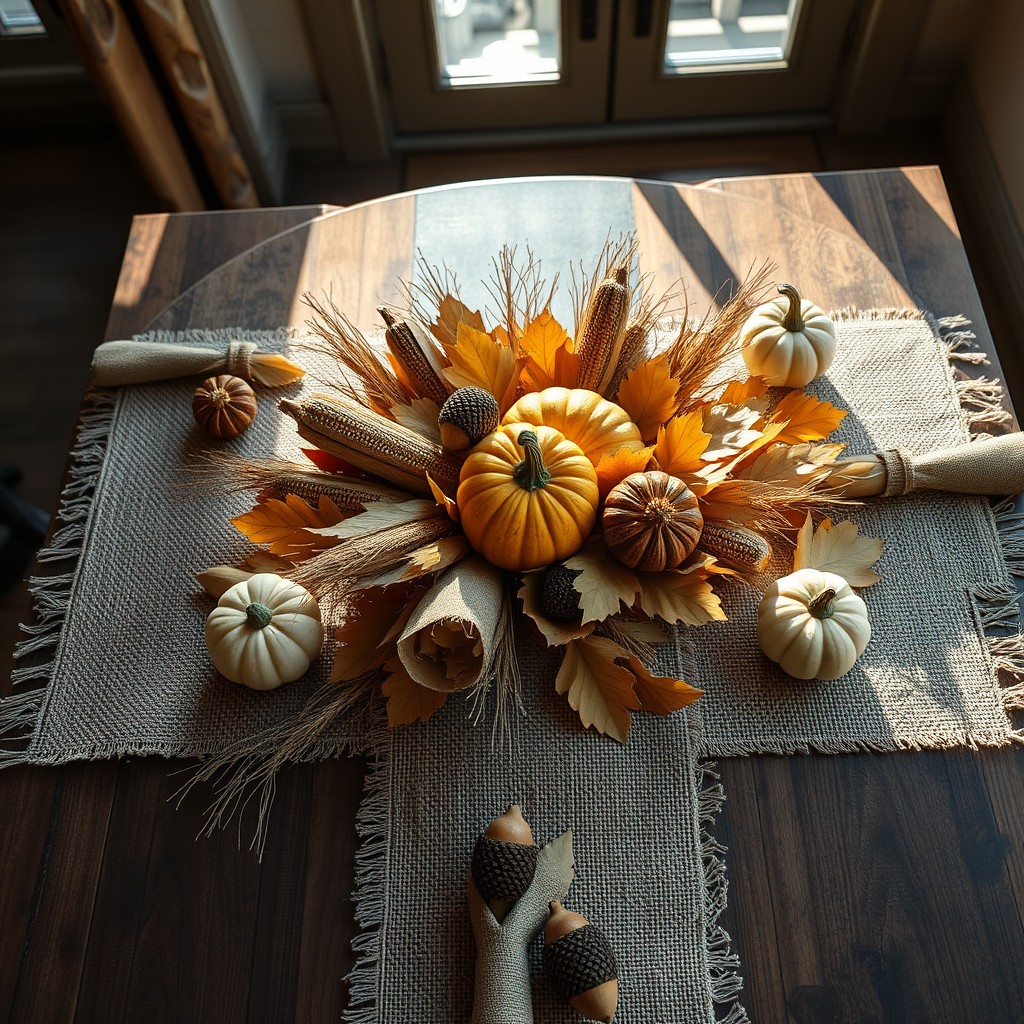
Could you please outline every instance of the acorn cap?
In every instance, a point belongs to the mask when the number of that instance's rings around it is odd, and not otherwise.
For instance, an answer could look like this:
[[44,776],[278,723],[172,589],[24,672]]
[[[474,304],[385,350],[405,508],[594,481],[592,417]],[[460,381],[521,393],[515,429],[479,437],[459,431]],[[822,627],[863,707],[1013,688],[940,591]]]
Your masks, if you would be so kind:
[[580,574],[579,570],[570,569],[562,563],[555,563],[544,570],[541,582],[540,604],[542,613],[553,621],[578,623],[581,618],[580,595],[573,585],[574,579]]
[[447,451],[461,451],[474,445],[497,427],[500,416],[498,404],[494,396],[482,388],[468,386],[456,390],[447,399],[441,409],[438,420],[442,445]]

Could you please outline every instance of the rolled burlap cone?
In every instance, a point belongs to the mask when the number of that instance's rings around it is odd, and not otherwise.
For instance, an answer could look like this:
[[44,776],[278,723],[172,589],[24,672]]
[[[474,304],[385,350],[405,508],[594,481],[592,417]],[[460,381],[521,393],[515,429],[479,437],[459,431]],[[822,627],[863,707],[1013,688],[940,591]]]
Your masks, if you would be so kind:
[[226,373],[270,387],[280,386],[302,378],[304,371],[277,353],[259,353],[252,342],[232,341],[226,351],[201,347],[142,341],[117,340],[100,344],[94,352],[92,364],[93,383],[100,386],[115,387],[168,380],[186,376]]
[[479,558],[469,558],[458,563],[441,574],[413,612],[397,643],[398,657],[414,681],[432,690],[450,692],[467,688],[477,682],[491,662],[495,648],[503,598],[503,588],[500,572]]
[[845,497],[896,496],[916,491],[930,490],[983,495],[1010,495],[1024,492],[1024,433],[1017,432],[920,455],[912,455],[901,448],[869,455],[836,461],[827,485]]

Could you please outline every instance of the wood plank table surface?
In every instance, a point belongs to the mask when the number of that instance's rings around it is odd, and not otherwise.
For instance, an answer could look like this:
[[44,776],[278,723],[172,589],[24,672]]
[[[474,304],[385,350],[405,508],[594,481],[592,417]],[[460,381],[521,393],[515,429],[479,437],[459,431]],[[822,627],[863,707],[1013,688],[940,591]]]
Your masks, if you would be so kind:
[[[50,768],[20,767],[0,772],[0,1018],[15,1021],[338,1021],[346,1003],[343,977],[351,965],[354,824],[364,769],[360,758],[296,766],[281,774],[264,860],[258,864],[232,829],[196,841],[205,801],[194,793],[179,811],[168,801],[182,781],[170,774],[191,762],[135,758]],[[731,758],[719,762],[727,799],[715,832],[728,847],[729,907],[724,918],[746,982],[741,999],[755,1022],[1024,1021],[1024,750]],[[643,268],[664,287],[680,276],[687,281],[691,312],[702,311],[718,288],[767,256],[824,307],[925,307],[938,316],[967,315],[984,350],[995,352],[941,177],[936,167],[731,179],[694,186],[635,181],[630,190]],[[379,303],[399,300],[398,283],[414,270],[417,192],[338,211],[318,207],[136,219],[108,327],[108,338],[158,328],[301,325],[308,316],[301,292],[326,290],[358,326],[374,326]],[[537,178],[529,185],[542,198],[551,181]],[[556,223],[551,232],[573,231],[571,223]]]

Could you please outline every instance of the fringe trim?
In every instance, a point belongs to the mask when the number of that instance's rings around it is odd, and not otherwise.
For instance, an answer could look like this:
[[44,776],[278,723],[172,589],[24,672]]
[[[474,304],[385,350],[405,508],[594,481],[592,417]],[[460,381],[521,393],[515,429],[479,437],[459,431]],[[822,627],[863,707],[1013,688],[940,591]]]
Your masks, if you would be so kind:
[[364,782],[363,797],[356,815],[356,827],[361,843],[355,855],[355,881],[352,899],[355,905],[355,919],[359,932],[352,940],[351,946],[355,956],[354,966],[345,979],[349,987],[349,1004],[342,1018],[346,1024],[377,1024],[379,1017],[379,996],[384,974],[381,959],[382,931],[387,911],[387,882],[390,865],[390,850],[388,839],[391,829],[391,777],[390,734],[382,728]]
[[714,837],[712,830],[725,799],[725,794],[714,765],[708,762],[698,765],[696,781],[701,848],[704,876],[704,901],[707,960],[712,1002],[727,1007],[724,1017],[714,1016],[718,1024],[749,1024],[748,1014],[738,1000],[743,986],[743,978],[739,975],[740,957],[731,950],[731,938],[719,922],[726,907],[728,886],[724,857],[726,850]]

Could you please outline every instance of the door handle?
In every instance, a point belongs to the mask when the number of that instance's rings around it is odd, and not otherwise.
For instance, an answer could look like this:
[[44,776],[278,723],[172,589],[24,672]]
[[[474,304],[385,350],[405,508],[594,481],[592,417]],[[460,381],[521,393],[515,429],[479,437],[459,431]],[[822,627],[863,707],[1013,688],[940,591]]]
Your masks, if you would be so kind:
[[643,38],[647,37],[651,34],[653,17],[654,0],[636,0],[634,28],[634,35],[638,38]]
[[598,0],[582,0],[581,7],[581,26],[580,37],[582,41],[592,41],[597,38],[598,8]]

